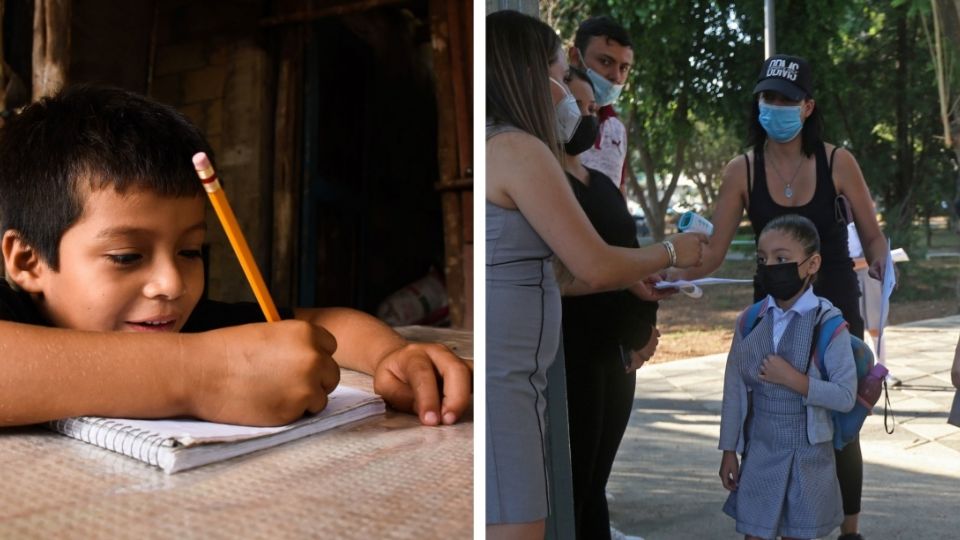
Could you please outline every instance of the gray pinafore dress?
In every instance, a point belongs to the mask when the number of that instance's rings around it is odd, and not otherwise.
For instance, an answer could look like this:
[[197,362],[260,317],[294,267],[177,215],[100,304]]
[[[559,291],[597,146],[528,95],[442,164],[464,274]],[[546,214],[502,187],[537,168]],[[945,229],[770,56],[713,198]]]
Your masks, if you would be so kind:
[[[545,465],[545,405],[546,371],[556,357],[560,343],[561,301],[551,262],[552,252],[519,211],[500,207],[487,201],[486,207],[486,514],[487,524],[530,522],[546,518],[548,505],[547,476]],[[487,126],[487,138],[515,128],[507,126]]]
[[[806,407],[801,395],[784,386],[759,380],[759,368],[766,355],[773,352],[773,316],[771,312],[737,346],[737,365],[750,393],[750,407],[745,426],[745,444],[740,469],[738,489],[730,493],[722,510],[736,520],[736,532],[764,538],[783,536],[798,538],[813,538],[825,536],[841,524],[843,517],[840,491],[835,469],[835,457],[831,441],[811,446],[808,439]],[[800,316],[794,315],[779,343],[776,352],[800,372],[807,373],[810,356],[810,342],[817,314],[815,308]]]

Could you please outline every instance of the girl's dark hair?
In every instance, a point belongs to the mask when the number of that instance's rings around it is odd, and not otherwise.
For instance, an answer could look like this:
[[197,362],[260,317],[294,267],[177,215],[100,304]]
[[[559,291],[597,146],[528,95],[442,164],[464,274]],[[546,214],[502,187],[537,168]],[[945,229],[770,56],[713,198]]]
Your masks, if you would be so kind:
[[555,112],[550,91],[548,69],[559,58],[561,43],[555,31],[536,18],[515,11],[505,10],[492,13],[486,17],[486,105],[488,118],[495,122],[509,124],[541,139],[560,160],[562,149],[557,137]]
[[804,253],[809,256],[820,251],[820,238],[815,225],[811,220],[803,216],[795,214],[787,214],[775,218],[768,222],[761,232],[761,236],[768,231],[781,231],[789,235],[799,242],[804,247]]
[[62,236],[82,215],[87,195],[92,191],[112,189],[120,193],[143,190],[167,197],[198,197],[204,194],[191,160],[195,152],[203,151],[212,156],[210,147],[197,129],[181,114],[170,107],[122,89],[90,86],[75,86],[29,106],[8,121],[0,132],[0,231],[15,230],[22,240],[33,247],[52,269],[59,270],[58,248]]
[[[808,157],[812,156],[816,149],[823,144],[823,121],[819,106],[815,104],[814,110],[804,122],[801,134],[801,140],[802,152]],[[750,116],[748,122],[748,145],[753,147],[755,154],[761,149],[767,140],[768,136],[759,121],[759,95],[752,100]]]
[[587,83],[593,92],[595,93],[596,91],[595,87],[584,69],[571,65],[568,72],[567,76],[563,82],[568,83],[574,78],[578,79]]

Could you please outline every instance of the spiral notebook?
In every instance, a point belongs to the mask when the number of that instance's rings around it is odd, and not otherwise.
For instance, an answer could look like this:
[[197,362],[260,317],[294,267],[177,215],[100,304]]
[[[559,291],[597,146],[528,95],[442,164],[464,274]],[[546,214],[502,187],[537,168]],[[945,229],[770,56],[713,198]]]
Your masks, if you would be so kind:
[[374,394],[353,388],[341,386],[329,395],[328,406],[317,415],[308,415],[290,424],[276,427],[253,427],[214,423],[190,419],[166,420],[145,420],[93,417],[77,417],[50,422],[49,426],[59,433],[105,449],[120,453],[159,468],[168,473],[174,473],[254,452],[384,413],[385,405],[381,398]]

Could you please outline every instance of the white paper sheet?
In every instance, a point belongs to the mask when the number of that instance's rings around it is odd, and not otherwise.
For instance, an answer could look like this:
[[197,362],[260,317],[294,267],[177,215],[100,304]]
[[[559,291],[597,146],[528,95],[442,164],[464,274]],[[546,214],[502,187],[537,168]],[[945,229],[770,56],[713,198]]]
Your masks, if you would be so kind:
[[708,277],[699,279],[691,280],[661,281],[656,283],[654,287],[658,289],[676,288],[691,298],[700,298],[703,293],[700,286],[722,284],[752,284],[754,280],[748,279],[715,278]]
[[890,297],[896,285],[896,274],[894,268],[894,257],[890,249],[890,242],[888,238],[888,250],[882,277],[880,318],[880,323],[878,335],[875,342],[878,357],[882,357],[883,333],[888,318],[890,306]]

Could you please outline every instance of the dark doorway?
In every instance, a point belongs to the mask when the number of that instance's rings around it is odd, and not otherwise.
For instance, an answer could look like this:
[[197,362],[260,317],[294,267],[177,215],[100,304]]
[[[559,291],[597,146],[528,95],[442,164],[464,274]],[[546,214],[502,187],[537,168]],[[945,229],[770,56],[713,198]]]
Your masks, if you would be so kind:
[[438,181],[436,97],[430,64],[431,54],[426,2],[413,2],[319,20],[312,24],[306,55],[304,79],[304,185],[301,212],[299,305],[344,305],[372,312],[387,295],[426,274],[432,266],[442,270],[444,245],[440,198],[433,185]]

